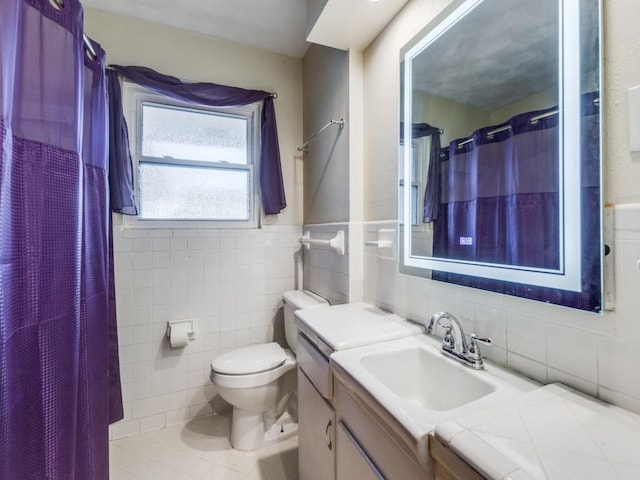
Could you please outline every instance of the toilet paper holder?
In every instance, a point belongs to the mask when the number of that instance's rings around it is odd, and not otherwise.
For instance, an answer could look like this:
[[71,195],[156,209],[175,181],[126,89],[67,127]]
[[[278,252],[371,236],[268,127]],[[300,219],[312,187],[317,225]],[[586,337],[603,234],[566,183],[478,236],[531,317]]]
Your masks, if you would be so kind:
[[179,325],[188,324],[188,330],[187,334],[189,340],[194,340],[196,333],[195,328],[195,324],[194,320],[177,320],[175,321],[168,321],[167,324],[166,334],[167,340],[170,340],[171,334],[171,329],[175,326]]

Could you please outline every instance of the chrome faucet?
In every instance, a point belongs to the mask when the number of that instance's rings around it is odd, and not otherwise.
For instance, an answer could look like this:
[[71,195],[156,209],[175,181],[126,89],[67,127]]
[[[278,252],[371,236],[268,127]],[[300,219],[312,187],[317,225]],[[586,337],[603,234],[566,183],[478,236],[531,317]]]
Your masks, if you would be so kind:
[[[491,345],[493,341],[489,338],[480,338],[474,333],[471,334],[468,341],[458,320],[449,312],[443,311],[435,314],[431,317],[426,328],[426,334],[432,334],[435,327],[440,326],[446,331],[442,339],[442,353],[445,355],[457,360],[464,365],[476,369],[484,369],[483,363],[479,348],[477,343],[482,343],[486,345]],[[448,320],[448,323],[443,323],[443,320]]]

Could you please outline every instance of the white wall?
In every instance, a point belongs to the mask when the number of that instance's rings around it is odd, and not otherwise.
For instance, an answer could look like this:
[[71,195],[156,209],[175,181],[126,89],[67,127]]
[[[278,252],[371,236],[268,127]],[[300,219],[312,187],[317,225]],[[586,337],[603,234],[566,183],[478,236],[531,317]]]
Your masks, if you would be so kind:
[[302,171],[303,167],[302,158],[296,148],[302,141],[302,60],[263,51],[211,37],[146,22],[131,18],[87,8],[85,12],[85,31],[90,37],[99,42],[106,51],[108,64],[140,65],[190,81],[204,81],[252,89],[259,89],[278,93],[278,97],[274,102],[276,112],[283,173],[288,207],[276,218],[267,219],[267,224],[302,224]]
[[[296,288],[296,260],[299,250],[300,226],[271,226],[258,230],[122,230],[117,223],[114,227],[114,249],[120,358],[125,420],[112,426],[113,438],[130,435],[211,413],[216,392],[209,379],[211,361],[217,355],[231,348],[250,344],[283,339],[282,292]],[[197,338],[182,349],[170,349],[165,338],[167,320],[192,319],[196,320]]]
[[445,98],[426,94],[422,92],[415,92],[413,99],[414,106],[413,119],[416,124],[424,122],[444,130],[441,136],[441,145],[446,146],[453,140],[471,135],[476,129],[491,125],[491,112],[486,111]]
[[330,238],[339,230],[345,231],[347,253],[343,256],[327,250],[310,250],[304,252],[304,288],[312,290],[335,304],[361,300],[363,280],[361,228],[343,222],[361,221],[363,217],[363,177],[362,52],[352,51],[348,52],[318,45],[311,45],[303,61],[304,79],[304,124],[305,138],[309,138],[330,120],[344,118],[345,128],[330,127],[311,142],[304,156],[305,161],[304,230],[312,232],[312,238]]
[[[342,129],[334,124],[311,141],[303,155],[305,164],[304,195],[304,223],[310,224],[348,221],[350,212],[349,191],[349,121]],[[308,140],[331,120],[348,119],[349,77],[349,56],[347,52],[328,47],[312,45],[305,56],[303,63],[304,95],[304,137]]]
[[[640,384],[636,379],[640,364],[640,274],[635,266],[640,254],[640,205],[622,205],[640,202],[640,154],[629,154],[627,147],[627,115],[626,90],[640,82],[640,38],[636,33],[640,25],[640,4],[634,0],[604,1],[604,76],[603,81],[605,201],[616,205],[615,275],[616,283],[616,311],[600,316],[564,308],[397,274],[397,260],[383,259],[375,249],[367,249],[364,260],[365,300],[385,306],[404,316],[426,319],[434,312],[446,309],[462,319],[466,330],[492,337],[496,343],[495,347],[483,349],[486,355],[543,382],[560,380],[594,395],[640,413]],[[379,227],[394,227],[396,216],[396,176],[396,153],[398,141],[398,52],[404,44],[450,2],[444,0],[411,0],[365,52],[364,72],[365,124],[365,221],[365,239],[370,238]]]
[[330,305],[343,304],[354,300],[350,294],[349,275],[350,258],[349,251],[350,233],[348,224],[335,224],[304,225],[304,231],[310,233],[311,238],[315,239],[326,240],[333,238],[340,231],[344,231],[346,251],[343,255],[338,254],[333,248],[316,246],[309,249],[303,249],[304,267],[304,288],[312,291],[329,301]]
[[[302,216],[302,161],[295,148],[302,143],[302,60],[260,51],[217,39],[89,9],[85,14],[85,31],[107,50],[109,64],[142,65],[188,80],[203,81],[278,92],[275,105],[288,206],[282,214],[263,219],[264,227],[258,230],[161,230],[122,229],[122,216],[114,214],[114,243],[120,353],[125,419],[112,426],[112,439],[129,435],[212,413],[215,389],[209,380],[210,361],[228,348],[283,338],[282,292],[295,288],[298,283],[296,261],[299,257]],[[164,337],[167,320],[196,319],[198,337],[183,349],[170,349]]]

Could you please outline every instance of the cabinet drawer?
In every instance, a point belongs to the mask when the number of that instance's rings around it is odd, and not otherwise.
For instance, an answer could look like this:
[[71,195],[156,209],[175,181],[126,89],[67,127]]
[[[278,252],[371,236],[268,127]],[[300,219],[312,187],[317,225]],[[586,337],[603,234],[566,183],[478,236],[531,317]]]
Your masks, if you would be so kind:
[[330,400],[333,395],[333,386],[332,375],[329,364],[329,360],[303,335],[298,335],[298,348],[297,357],[298,365],[304,372],[315,387],[322,396]]
[[[405,480],[425,480],[433,478],[433,472],[427,472],[420,467],[415,459],[410,456],[406,451],[397,444],[387,432],[387,427],[381,424],[362,407],[358,400],[353,397],[338,379],[335,383],[334,401],[333,402],[338,422],[343,424],[357,441],[359,448],[365,452],[371,463],[375,465],[379,475],[390,480],[400,479]],[[340,478],[336,480],[350,480]]]
[[336,420],[334,409],[317,392],[302,370],[298,370],[299,429],[298,434],[299,476],[301,480],[331,480],[335,478],[335,460],[334,451],[336,442],[335,431]]
[[341,420],[338,424],[336,439],[336,479],[339,480],[345,479],[350,480],[354,479],[361,480],[386,480],[380,472],[356,439]]

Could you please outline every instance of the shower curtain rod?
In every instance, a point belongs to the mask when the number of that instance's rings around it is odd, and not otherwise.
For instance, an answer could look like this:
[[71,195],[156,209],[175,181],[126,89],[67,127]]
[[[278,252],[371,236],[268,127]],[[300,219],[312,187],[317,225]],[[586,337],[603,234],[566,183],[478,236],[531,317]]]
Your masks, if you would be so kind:
[[[558,110],[556,109],[533,117],[528,121],[532,124],[536,124],[540,120],[557,114]],[[497,128],[486,133],[486,137],[490,139],[496,134],[506,131],[511,130],[511,125],[507,125],[502,127]],[[470,138],[457,144],[456,148],[458,149],[467,144],[474,142],[474,138]]]
[[83,41],[85,46],[89,52],[92,56],[93,59],[97,59],[97,55],[89,38],[86,34],[83,33]]
[[344,119],[336,120],[332,120],[325,125],[300,146],[296,149],[299,151],[309,151],[305,147],[320,134],[329,127],[334,124],[338,125],[341,130],[344,126]]
[[[529,119],[529,123],[536,124],[539,120],[553,116],[558,114],[559,110],[555,109],[532,117]],[[486,137],[489,138],[493,137],[496,134],[505,131],[511,130],[511,126],[507,125],[490,131],[486,133]],[[456,148],[458,149],[465,145],[474,141],[472,137],[457,144]],[[593,100],[593,104],[597,106],[601,103],[598,97]]]

